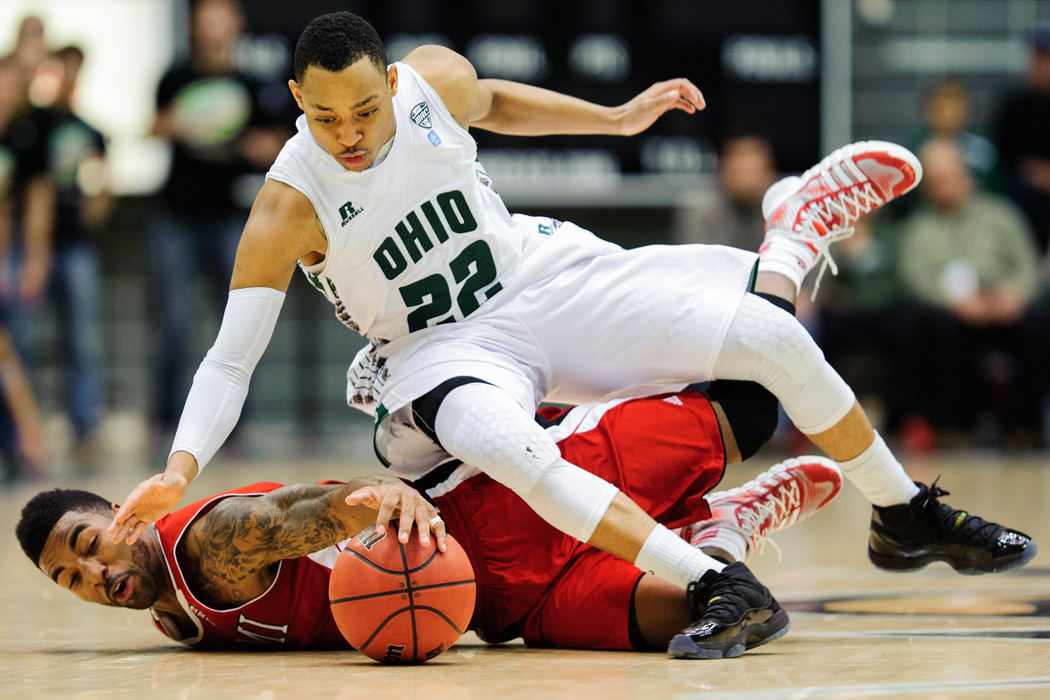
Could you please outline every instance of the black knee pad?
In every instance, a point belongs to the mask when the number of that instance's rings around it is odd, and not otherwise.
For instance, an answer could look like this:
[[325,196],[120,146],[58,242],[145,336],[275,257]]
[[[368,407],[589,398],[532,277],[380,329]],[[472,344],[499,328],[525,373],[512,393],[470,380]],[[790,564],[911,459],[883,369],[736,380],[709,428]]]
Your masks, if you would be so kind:
[[442,402],[451,391],[460,386],[472,383],[490,383],[473,377],[463,376],[458,376],[445,381],[423,395],[412,401],[411,406],[414,420],[417,427],[437,444],[441,444],[437,437],[434,427],[437,413]]
[[795,304],[781,297],[771,294],[763,292],[756,292],[755,294],[794,316],[796,315],[796,309]]
[[706,392],[709,399],[720,404],[726,416],[743,460],[751,457],[767,442],[771,439],[777,427],[779,418],[778,403],[776,397],[759,384],[752,382],[725,380],[718,380],[711,383]]

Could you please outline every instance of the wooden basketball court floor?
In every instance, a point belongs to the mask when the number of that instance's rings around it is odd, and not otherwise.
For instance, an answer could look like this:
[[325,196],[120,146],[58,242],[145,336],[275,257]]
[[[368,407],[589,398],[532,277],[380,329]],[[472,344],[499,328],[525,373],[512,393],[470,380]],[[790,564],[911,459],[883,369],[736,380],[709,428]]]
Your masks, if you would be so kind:
[[[941,485],[952,492],[948,502],[1016,526],[1037,538],[1044,549],[1026,569],[1003,575],[964,577],[939,564],[911,574],[890,574],[873,569],[865,557],[868,506],[848,483],[836,501],[805,523],[776,537],[783,561],[768,547],[752,567],[791,612],[793,627],[785,638],[733,660],[677,661],[663,654],[529,649],[518,643],[492,647],[468,634],[450,651],[421,667],[384,667],[354,652],[208,653],[179,649],[153,629],[145,612],[110,609],[81,602],[57,587],[29,564],[11,533],[22,504],[37,490],[54,486],[87,488],[117,500],[144,475],[130,472],[103,478],[63,478],[0,492],[0,558],[4,578],[0,596],[0,696],[15,698],[355,698],[681,698],[778,700],[792,698],[1050,698],[1050,455],[1014,457],[983,453],[960,453],[907,462],[912,476],[929,481],[941,473]],[[189,495],[195,497],[263,478],[287,482],[348,477],[372,466],[323,462],[268,464],[216,461],[193,486]],[[761,456],[728,471],[724,486],[737,485],[775,461]]]

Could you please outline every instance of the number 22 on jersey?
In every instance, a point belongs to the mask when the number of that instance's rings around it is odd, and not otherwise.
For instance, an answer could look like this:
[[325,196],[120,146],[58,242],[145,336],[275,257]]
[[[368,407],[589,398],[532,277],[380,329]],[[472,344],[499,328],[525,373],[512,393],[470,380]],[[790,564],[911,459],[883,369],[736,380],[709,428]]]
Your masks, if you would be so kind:
[[[491,298],[502,289],[502,284],[496,281],[498,274],[490,246],[486,241],[478,239],[468,243],[448,264],[448,270],[434,273],[399,288],[399,295],[410,310],[407,319],[409,333],[434,325],[454,322],[470,315],[486,300]],[[410,258],[414,264],[436,245],[449,240],[449,230],[454,234],[463,234],[477,230],[477,223],[462,192],[453,189],[423,203],[418,209],[431,228],[429,232],[414,210],[395,226],[396,236],[388,236],[375,251],[373,258],[387,279],[392,280],[408,268]]]

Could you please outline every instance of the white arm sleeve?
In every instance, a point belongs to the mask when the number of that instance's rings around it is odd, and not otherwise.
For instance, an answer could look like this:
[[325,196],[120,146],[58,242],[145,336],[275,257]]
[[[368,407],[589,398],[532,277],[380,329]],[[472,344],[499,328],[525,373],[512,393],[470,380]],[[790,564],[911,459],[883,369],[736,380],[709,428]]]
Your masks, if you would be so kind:
[[286,293],[267,287],[253,287],[233,290],[229,293],[227,304],[217,338],[196,372],[176,433],[171,452],[186,451],[195,458],[199,469],[203,469],[229,435],[239,418],[248,389],[250,377],[269,342]]

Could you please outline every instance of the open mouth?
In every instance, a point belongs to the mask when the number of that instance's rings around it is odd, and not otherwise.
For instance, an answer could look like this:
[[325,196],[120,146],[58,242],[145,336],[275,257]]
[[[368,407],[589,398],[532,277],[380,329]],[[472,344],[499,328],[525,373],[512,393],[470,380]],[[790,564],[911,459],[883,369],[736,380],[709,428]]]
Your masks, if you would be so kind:
[[133,586],[131,582],[131,573],[124,575],[113,584],[110,589],[110,598],[117,603],[124,603],[128,601],[133,591]]

